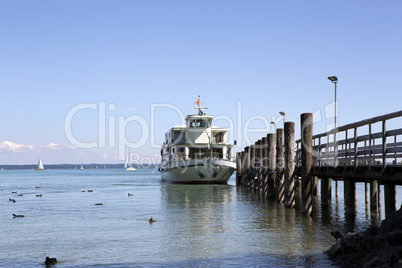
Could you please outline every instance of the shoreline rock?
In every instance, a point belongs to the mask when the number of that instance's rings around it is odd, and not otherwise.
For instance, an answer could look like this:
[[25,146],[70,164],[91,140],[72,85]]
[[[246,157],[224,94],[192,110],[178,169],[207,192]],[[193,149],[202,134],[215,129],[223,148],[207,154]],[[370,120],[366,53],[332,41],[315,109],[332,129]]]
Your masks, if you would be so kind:
[[402,205],[399,210],[393,213],[386,219],[382,221],[380,227],[374,226],[369,227],[365,232],[348,233],[329,249],[323,253],[328,255],[331,260],[342,267],[402,267]]

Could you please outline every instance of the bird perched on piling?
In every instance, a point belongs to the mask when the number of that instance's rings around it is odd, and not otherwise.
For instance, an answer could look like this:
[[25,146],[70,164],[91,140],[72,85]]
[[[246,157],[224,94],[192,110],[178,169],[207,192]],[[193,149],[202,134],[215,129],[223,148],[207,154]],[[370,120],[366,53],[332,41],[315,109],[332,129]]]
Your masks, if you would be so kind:
[[55,258],[49,258],[47,255],[45,262],[43,263],[47,266],[45,267],[49,267],[53,265],[57,264],[57,259]]
[[332,230],[331,233],[331,234],[336,240],[344,238],[344,235],[338,231],[333,232]]

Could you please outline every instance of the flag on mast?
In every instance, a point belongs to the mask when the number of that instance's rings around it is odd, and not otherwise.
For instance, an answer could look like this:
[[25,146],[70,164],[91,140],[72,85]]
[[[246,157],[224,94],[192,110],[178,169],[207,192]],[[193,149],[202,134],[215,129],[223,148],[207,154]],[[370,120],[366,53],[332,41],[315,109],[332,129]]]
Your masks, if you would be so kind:
[[196,103],[199,108],[200,106],[200,97],[199,95],[197,102]]

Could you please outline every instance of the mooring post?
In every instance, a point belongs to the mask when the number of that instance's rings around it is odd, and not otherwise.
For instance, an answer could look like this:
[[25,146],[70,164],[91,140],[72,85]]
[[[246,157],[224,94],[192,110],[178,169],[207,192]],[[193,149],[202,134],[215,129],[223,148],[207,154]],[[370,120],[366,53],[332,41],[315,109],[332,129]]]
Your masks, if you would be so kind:
[[295,152],[294,145],[295,123],[289,121],[284,123],[284,148],[285,152],[284,156],[285,166],[285,174],[284,178],[285,182],[285,195],[284,193],[285,201],[285,206],[292,208],[295,206],[295,197],[294,164]]
[[332,181],[330,178],[321,178],[321,202],[323,206],[328,206],[329,202],[327,201],[331,200],[331,198],[332,192],[331,194],[332,189],[331,185]]
[[267,139],[268,138],[264,137],[262,139],[262,149],[261,147],[262,153],[262,190],[261,192],[265,195],[267,195],[268,185],[268,167],[269,163],[268,158],[268,152]]
[[258,191],[260,191],[261,175],[261,165],[262,167],[261,158],[261,144],[262,140],[258,140],[255,144],[255,150],[256,168],[256,180],[255,189]]
[[353,213],[355,212],[356,198],[356,183],[353,181],[344,179],[344,197],[346,208],[346,213]]
[[264,180],[263,176],[264,172],[263,159],[263,146],[264,146],[263,142],[263,138],[262,137],[259,141],[260,150],[259,153],[260,160],[259,177],[259,192],[262,192]]
[[280,128],[277,128],[276,133],[276,164],[276,171],[277,175],[276,180],[277,183],[276,188],[276,196],[277,200],[280,204],[284,202],[284,153],[283,138],[283,134],[284,130]]
[[268,163],[269,161],[268,168],[268,192],[267,197],[270,198],[274,199],[276,195],[276,190],[275,185],[276,187],[275,179],[276,181],[276,173],[275,175],[276,169],[276,134],[272,133],[268,133],[270,134],[267,134],[268,157]]
[[236,186],[240,185],[240,180],[242,173],[242,152],[238,152],[237,154],[236,152]]
[[305,215],[309,216],[312,212],[312,174],[311,176],[313,162],[312,147],[313,116],[311,113],[302,113],[300,119],[301,117],[301,168],[302,190],[302,210]]
[[246,186],[247,180],[249,169],[248,171],[249,163],[249,148],[247,145],[244,149],[243,160],[243,168],[242,181],[242,185]]
[[254,188],[255,180],[255,145],[251,145],[250,148],[250,169],[249,184],[248,186],[253,189]]
[[385,208],[385,217],[387,218],[392,212],[396,211],[396,186],[393,184],[384,184],[384,190]]

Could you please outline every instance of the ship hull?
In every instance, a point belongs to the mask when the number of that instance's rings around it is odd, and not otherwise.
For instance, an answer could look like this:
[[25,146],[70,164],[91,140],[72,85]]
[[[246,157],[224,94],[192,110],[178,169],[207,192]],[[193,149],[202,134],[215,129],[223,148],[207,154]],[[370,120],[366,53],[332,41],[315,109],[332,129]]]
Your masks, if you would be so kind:
[[160,168],[161,177],[162,181],[173,183],[190,184],[226,184],[235,170],[235,163],[227,160],[210,158],[206,158],[202,159],[193,159],[185,161],[179,161],[175,162],[168,168]]

